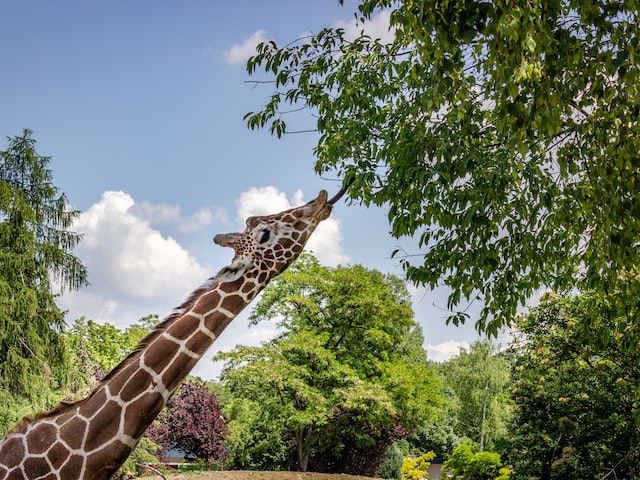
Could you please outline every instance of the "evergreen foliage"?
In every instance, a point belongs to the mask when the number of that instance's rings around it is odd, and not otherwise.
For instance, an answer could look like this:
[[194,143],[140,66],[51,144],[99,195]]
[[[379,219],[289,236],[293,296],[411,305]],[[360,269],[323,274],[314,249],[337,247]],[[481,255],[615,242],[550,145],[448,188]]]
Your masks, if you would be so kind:
[[0,153],[0,389],[8,394],[31,399],[43,398],[53,388],[64,386],[69,380],[66,366],[68,353],[63,338],[64,316],[55,303],[54,287],[77,289],[87,284],[87,272],[79,260],[70,252],[80,240],[80,235],[69,230],[80,212],[68,210],[65,196],[54,185],[51,171],[47,168],[50,158],[37,154],[31,131],[25,129],[22,136],[10,138],[8,148]]

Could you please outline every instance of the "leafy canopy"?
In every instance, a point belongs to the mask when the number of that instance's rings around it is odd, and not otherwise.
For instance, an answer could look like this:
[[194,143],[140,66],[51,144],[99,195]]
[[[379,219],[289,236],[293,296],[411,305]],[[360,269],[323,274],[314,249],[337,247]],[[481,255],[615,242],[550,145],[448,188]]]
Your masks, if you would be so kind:
[[639,22],[637,1],[561,0],[521,0],[507,1],[360,0],[356,16],[362,23],[387,10],[395,39],[388,45],[364,33],[352,40],[341,28],[330,28],[283,47],[271,41],[261,44],[246,66],[252,76],[261,69],[274,77],[276,90],[262,111],[248,113],[245,117],[250,128],[268,127],[278,137],[288,132],[283,112],[292,105],[308,107],[317,118],[316,172],[336,172],[349,187],[350,197],[365,204],[388,205],[392,235],[416,239],[416,253],[402,257],[408,279],[433,288],[444,283],[449,289],[450,322],[465,322],[464,303],[478,298],[483,306],[476,328],[494,335],[538,289],[545,286],[559,292],[576,287],[609,293],[618,290],[621,273],[638,270],[640,221],[640,127]]
[[[440,402],[439,385],[432,370],[428,367],[422,344],[422,332],[413,319],[407,289],[398,278],[358,266],[330,268],[322,266],[313,257],[303,254],[291,267],[268,286],[251,314],[252,323],[275,318],[282,331],[276,338],[259,347],[237,347],[232,351],[217,354],[217,358],[226,361],[222,377],[223,383],[236,396],[249,399],[263,411],[271,426],[263,423],[262,428],[272,428],[289,437],[301,470],[312,468],[317,471],[375,474],[384,459],[385,450],[394,440],[405,437],[409,431],[433,417],[435,407]],[[229,429],[236,430],[232,421]]]
[[101,378],[126,358],[134,349],[139,342],[159,323],[158,315],[151,314],[130,325],[124,331],[109,323],[101,324],[90,319],[88,320],[83,317],[76,319],[68,332],[69,342],[73,349],[77,352],[77,357],[86,364],[81,366],[86,370],[92,370],[95,375]]

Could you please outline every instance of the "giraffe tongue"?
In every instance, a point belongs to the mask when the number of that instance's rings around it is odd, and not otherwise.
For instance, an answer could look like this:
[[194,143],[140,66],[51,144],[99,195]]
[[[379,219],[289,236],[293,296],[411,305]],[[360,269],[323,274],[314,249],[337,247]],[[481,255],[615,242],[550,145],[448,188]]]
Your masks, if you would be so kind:
[[352,178],[348,180],[332,198],[328,200],[327,204],[333,205],[344,195],[347,190],[353,183],[356,177],[352,177]]
[[326,202],[330,205],[334,205],[344,194],[346,189],[342,188],[331,198]]

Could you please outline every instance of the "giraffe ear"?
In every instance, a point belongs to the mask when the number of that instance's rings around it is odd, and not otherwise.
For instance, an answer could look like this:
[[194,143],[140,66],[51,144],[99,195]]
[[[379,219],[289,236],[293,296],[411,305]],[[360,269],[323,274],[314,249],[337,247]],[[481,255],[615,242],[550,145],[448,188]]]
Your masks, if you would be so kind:
[[235,261],[221,269],[215,277],[214,280],[217,282],[231,282],[236,280],[245,274],[250,262],[250,259],[241,259]]

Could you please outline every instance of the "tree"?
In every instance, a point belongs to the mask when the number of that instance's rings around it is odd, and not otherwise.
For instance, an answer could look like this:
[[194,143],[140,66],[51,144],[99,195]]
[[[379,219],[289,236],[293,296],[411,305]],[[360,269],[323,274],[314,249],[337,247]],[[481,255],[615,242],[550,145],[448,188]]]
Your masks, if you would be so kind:
[[477,443],[480,451],[493,448],[494,441],[507,433],[512,413],[512,406],[508,395],[511,365],[509,361],[494,352],[494,347],[488,340],[474,342],[468,351],[462,349],[459,354],[441,366],[444,382],[451,386],[455,392],[457,400],[454,413],[456,420],[454,429],[458,435],[464,436]]
[[166,407],[160,414],[157,420],[147,432],[147,436],[153,441],[163,446],[165,452],[171,449],[178,449],[184,452],[187,456],[202,460],[208,464],[218,462],[224,458],[224,440],[226,433],[226,427],[215,395],[209,392],[205,384],[199,382],[187,380],[180,387],[177,393],[172,396]]
[[28,129],[20,136],[10,138],[7,150],[0,152],[0,388],[13,394],[34,398],[44,389],[65,384],[67,380],[65,344],[63,340],[64,316],[55,303],[52,282],[57,282],[61,288],[77,289],[87,284],[87,272],[81,262],[70,252],[80,240],[80,235],[71,231],[72,223],[80,212],[69,210],[66,199],[54,185],[51,171],[47,169],[50,158],[38,155],[35,150],[35,141]]
[[[606,302],[601,302],[599,311],[592,311],[597,294],[591,293],[577,296],[548,295],[536,309],[518,321],[520,333],[513,346],[516,357],[512,395],[516,405],[511,442],[507,456],[514,467],[514,479],[543,478],[578,478],[582,479],[627,478],[640,478],[640,353],[630,353],[626,346],[628,326],[624,319],[610,316]],[[585,345],[581,318],[586,315],[596,318],[598,331],[607,331],[609,336],[598,345]],[[635,318],[638,314],[638,301],[629,314]]]
[[[280,48],[274,41],[262,43],[247,65],[250,76],[262,69],[274,77],[276,90],[263,110],[245,115],[250,128],[268,127],[277,136],[290,132],[283,117],[290,106],[308,107],[317,118],[316,172],[337,172],[352,198],[365,204],[388,205],[391,230],[394,237],[414,237],[418,249],[401,257],[409,280],[434,288],[443,284],[449,288],[450,322],[465,322],[464,302],[478,299],[483,304],[476,328],[495,335],[542,286],[558,291],[595,289],[606,295],[619,291],[623,274],[640,266],[640,182],[635,181],[640,173],[640,59],[638,52],[640,23],[636,3],[622,0],[500,1],[360,0],[356,16],[364,26],[362,34],[352,40],[342,28],[329,28]],[[387,44],[367,35],[365,21],[384,11],[388,12],[394,40]],[[639,293],[634,291],[622,297],[621,314]]]
[[[226,361],[222,381],[235,395],[259,402],[277,427],[283,425],[295,449],[298,468],[350,473],[374,473],[381,465],[389,445],[432,416],[439,399],[439,386],[433,372],[427,367],[419,326],[413,321],[407,290],[397,277],[365,269],[361,266],[329,268],[321,266],[312,256],[305,255],[268,286],[250,316],[252,322],[277,318],[282,334],[260,347],[238,347],[230,352],[218,354],[217,358]],[[409,341],[414,335],[420,341]]]

